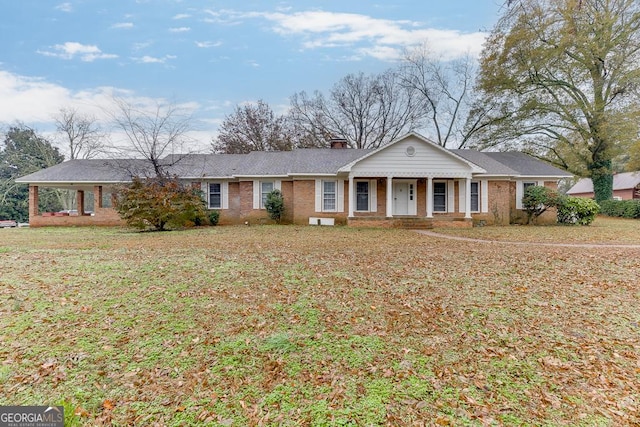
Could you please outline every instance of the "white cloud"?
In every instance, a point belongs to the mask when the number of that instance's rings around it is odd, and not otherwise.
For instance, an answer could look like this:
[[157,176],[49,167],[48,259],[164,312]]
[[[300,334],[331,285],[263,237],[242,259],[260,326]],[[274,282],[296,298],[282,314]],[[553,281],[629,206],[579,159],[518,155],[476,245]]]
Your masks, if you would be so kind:
[[113,59],[118,57],[118,55],[104,53],[96,45],[85,45],[75,42],[67,42],[63,44],[57,44],[52,47],[53,51],[44,51],[38,50],[37,53],[47,56],[70,60],[78,57],[85,62],[91,62],[97,59]]
[[155,57],[147,55],[144,56],[132,58],[137,62],[150,64],[155,63],[163,64],[166,63],[168,59],[169,60],[176,59],[177,57],[173,55],[166,55],[163,57]]
[[427,41],[435,53],[450,57],[462,56],[470,53],[478,55],[487,34],[479,32],[462,34],[460,31],[425,28],[418,23],[404,20],[398,21],[379,19],[357,14],[312,11],[292,14],[274,13],[262,15],[275,24],[274,31],[283,35],[302,35],[304,39],[303,47],[314,48],[361,45],[361,51],[381,59],[395,59],[402,49],[419,45]]
[[152,41],[148,41],[146,42],[142,42],[134,43],[132,46],[132,50],[137,51],[139,51],[151,46],[153,43]]
[[214,41],[208,41],[200,42],[196,41],[195,43],[197,47],[202,48],[207,48],[218,47],[222,45],[222,42],[220,41],[212,42]]
[[56,6],[55,9],[60,10],[60,11],[69,13],[73,11],[73,7],[71,3],[69,2],[65,2]]
[[174,20],[178,20],[185,19],[191,17],[191,15],[187,14],[178,14],[173,17]]
[[[0,70],[0,97],[3,101],[0,105],[0,123],[5,125],[17,122],[22,122],[35,128],[44,135],[54,134],[55,128],[54,118],[61,108],[76,108],[84,114],[94,116],[105,129],[109,129],[109,124],[114,105],[114,97],[120,98],[144,111],[153,111],[159,105],[172,105],[187,116],[203,110],[201,105],[196,102],[189,102],[173,103],[169,100],[141,96],[131,91],[110,87],[98,87],[75,91],[60,85],[49,82],[41,78],[23,76]],[[204,121],[195,120],[194,125],[199,129],[189,134],[200,148],[208,149],[211,140],[211,136],[215,131],[214,123],[210,124]],[[115,132],[111,132],[112,141],[122,140],[122,136]]]
[[212,11],[207,9],[208,21],[219,23],[236,24],[247,19],[264,19],[272,24],[272,31],[286,37],[293,36],[299,39],[303,49],[316,49],[349,48],[354,49],[362,56],[371,56],[383,60],[397,60],[402,54],[403,50],[419,46],[426,42],[430,45],[435,54],[447,59],[468,55],[479,55],[486,37],[484,32],[465,33],[455,30],[428,28],[423,23],[407,20],[394,20],[380,19],[365,15],[349,13],[340,13],[321,11],[310,11],[294,13],[278,12],[273,13],[257,12],[240,12],[229,10]]
[[169,31],[173,33],[179,33],[192,31],[190,27],[178,27],[176,28],[170,28]]
[[112,25],[111,28],[114,29],[130,29],[134,27],[134,24],[131,22],[123,22],[121,23],[117,23]]

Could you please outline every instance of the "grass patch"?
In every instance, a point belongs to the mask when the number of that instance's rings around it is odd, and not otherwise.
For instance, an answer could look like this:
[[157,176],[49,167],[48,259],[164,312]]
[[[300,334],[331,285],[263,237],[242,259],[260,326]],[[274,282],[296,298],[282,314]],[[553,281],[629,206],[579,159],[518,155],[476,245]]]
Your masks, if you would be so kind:
[[[6,234],[0,256],[0,404],[24,405],[63,402],[69,425],[411,425],[429,422],[442,425],[628,425],[640,422],[638,359],[640,260],[637,248],[561,248],[446,241],[402,230],[262,226],[258,227],[222,227],[165,233],[133,233],[120,229],[26,229]],[[580,242],[621,242],[618,232],[628,224],[599,220],[591,227],[489,227],[446,233],[474,233],[502,240],[540,241],[559,239]]]
[[640,221],[636,219],[625,219],[600,216],[589,226],[550,225],[540,226],[524,226],[518,225],[477,227],[470,229],[439,229],[435,231],[443,234],[480,239],[503,241],[524,242],[556,243],[591,244],[627,244],[636,245],[640,244]]

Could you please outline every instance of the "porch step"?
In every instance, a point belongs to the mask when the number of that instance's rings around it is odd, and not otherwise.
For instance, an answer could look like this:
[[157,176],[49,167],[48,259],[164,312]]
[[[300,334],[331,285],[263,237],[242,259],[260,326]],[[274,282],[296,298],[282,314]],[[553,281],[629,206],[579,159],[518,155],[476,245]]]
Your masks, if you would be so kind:
[[388,228],[411,229],[430,229],[442,227],[470,227],[473,225],[472,220],[458,217],[440,216],[432,218],[407,216],[402,218],[397,216],[392,218],[384,217],[356,217],[348,218],[348,225],[356,227],[377,227]]
[[394,228],[407,229],[433,229],[433,219],[422,218],[410,217],[405,218],[396,218],[392,219]]

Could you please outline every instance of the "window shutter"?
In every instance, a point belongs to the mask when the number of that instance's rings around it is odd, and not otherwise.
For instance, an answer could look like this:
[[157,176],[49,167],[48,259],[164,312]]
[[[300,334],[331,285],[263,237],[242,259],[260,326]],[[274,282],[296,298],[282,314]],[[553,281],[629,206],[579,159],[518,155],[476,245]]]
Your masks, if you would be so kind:
[[228,187],[228,182],[225,181],[221,183],[222,201],[222,209],[228,209],[229,207],[229,196],[228,191],[229,185]]
[[486,180],[481,180],[480,183],[480,202],[481,206],[480,209],[482,213],[488,213],[489,211],[489,204],[488,185],[488,181]]
[[338,180],[337,183],[337,189],[336,194],[337,202],[336,206],[337,208],[337,212],[344,212],[344,180]]
[[274,189],[276,189],[280,191],[281,191],[281,187],[282,181],[280,180],[275,180],[274,183]]
[[254,179],[253,184],[253,209],[260,209],[261,194],[260,193],[260,181]]
[[463,213],[466,212],[466,184],[465,180],[458,180],[459,196],[459,212]]
[[537,183],[538,186],[544,187],[545,185],[545,181],[543,180],[539,180]]
[[377,212],[377,180],[375,179],[371,179],[369,185],[369,193],[370,212]]
[[209,206],[209,187],[208,189],[209,184],[206,182],[201,182],[200,185],[202,196],[205,202],[207,207]]
[[448,201],[447,212],[451,213],[455,212],[455,182],[452,180],[448,180],[450,181],[447,181],[448,186],[447,190],[448,196]]
[[321,212],[322,210],[322,180],[320,179],[316,179],[315,182],[315,212]]

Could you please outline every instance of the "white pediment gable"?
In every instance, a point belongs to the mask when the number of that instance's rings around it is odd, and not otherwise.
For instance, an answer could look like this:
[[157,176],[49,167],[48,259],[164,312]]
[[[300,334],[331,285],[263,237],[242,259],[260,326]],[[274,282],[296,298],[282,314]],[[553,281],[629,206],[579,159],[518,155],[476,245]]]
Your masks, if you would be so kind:
[[398,177],[469,177],[474,173],[485,173],[483,169],[438,145],[415,133],[411,133],[361,158],[342,168],[340,172],[349,172],[353,175],[377,177],[391,176]]

